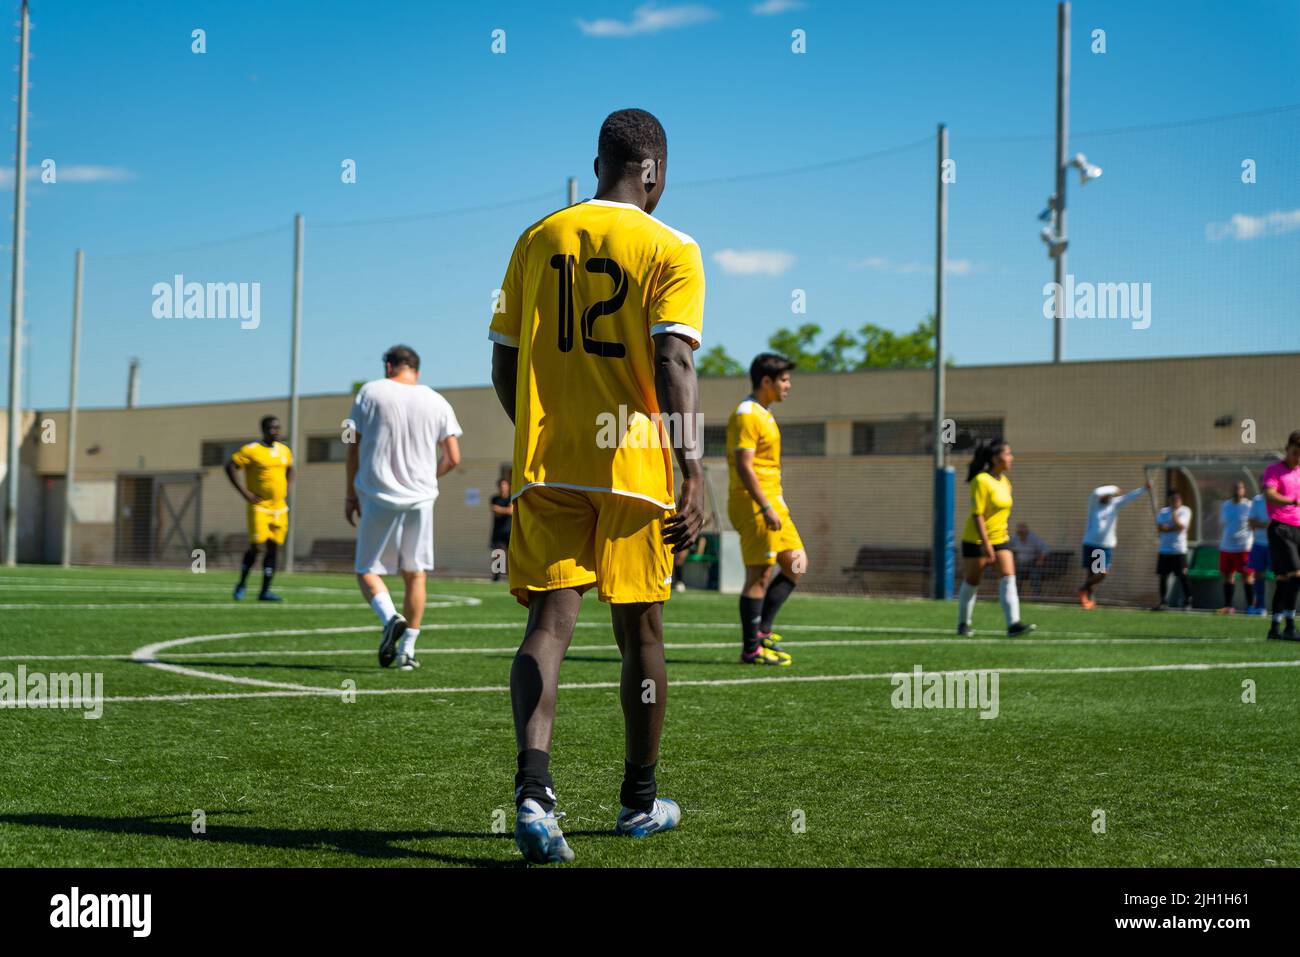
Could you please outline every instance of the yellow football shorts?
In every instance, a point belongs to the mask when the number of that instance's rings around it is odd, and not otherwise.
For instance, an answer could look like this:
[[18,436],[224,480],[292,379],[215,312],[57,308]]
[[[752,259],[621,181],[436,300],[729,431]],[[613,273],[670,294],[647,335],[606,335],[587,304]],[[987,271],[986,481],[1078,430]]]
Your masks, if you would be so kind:
[[775,532],[769,529],[758,506],[752,497],[746,494],[742,496],[731,496],[728,502],[728,515],[732,525],[740,535],[742,559],[746,566],[774,565],[778,554],[785,551],[802,550],[804,546],[782,496],[777,496],[769,501],[781,522],[781,528]]
[[515,508],[508,553],[509,588],[521,604],[527,606],[529,593],[567,588],[586,589],[596,584],[601,601],[612,603],[660,602],[671,596],[673,561],[671,549],[662,542],[663,522],[670,513],[644,501],[616,493],[536,486],[523,491],[514,501]]
[[288,524],[288,507],[284,505],[254,505],[250,504],[247,509],[247,525],[250,544],[262,544],[269,541],[281,546],[285,543]]

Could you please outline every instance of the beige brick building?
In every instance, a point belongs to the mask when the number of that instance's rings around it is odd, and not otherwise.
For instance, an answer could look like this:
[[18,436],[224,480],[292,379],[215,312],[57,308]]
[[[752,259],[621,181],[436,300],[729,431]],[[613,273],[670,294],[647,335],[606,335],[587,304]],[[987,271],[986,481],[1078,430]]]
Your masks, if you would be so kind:
[[[948,372],[948,409],[961,437],[951,460],[957,475],[957,535],[966,510],[962,442],[1000,430],[1016,454],[1014,522],[1025,521],[1055,549],[1078,552],[1090,489],[1109,481],[1129,489],[1145,480],[1144,467],[1169,462],[1203,462],[1189,469],[1152,472],[1157,482],[1175,481],[1201,511],[1192,532],[1217,543],[1216,494],[1234,477],[1254,473],[1300,423],[1300,401],[1283,384],[1300,382],[1300,354],[954,368]],[[785,496],[808,547],[810,588],[923,594],[923,577],[845,573],[863,545],[924,549],[931,539],[932,464],[927,449],[933,374],[925,370],[883,370],[848,373],[798,374],[789,400],[775,410],[783,431]],[[286,398],[239,402],[88,410],[79,413],[72,557],[78,563],[153,561],[188,564],[190,548],[242,549],[244,510],[221,469],[232,445],[255,439],[262,414],[288,415]],[[435,515],[437,561],[442,572],[476,575],[488,573],[489,498],[511,455],[511,427],[489,387],[442,389],[463,424],[462,466],[444,479]],[[341,513],[344,478],[340,435],[352,396],[342,393],[303,397],[293,518],[299,559],[330,552],[328,544],[353,537]],[[19,540],[21,561],[60,560],[66,411],[40,410],[25,414]],[[1107,598],[1142,602],[1154,596],[1154,528],[1150,506],[1136,501],[1121,514],[1114,578],[1106,587]],[[721,433],[731,409],[749,390],[739,378],[701,381],[710,476],[724,524],[726,482]],[[1074,562],[1056,587],[1062,593],[1078,579]]]

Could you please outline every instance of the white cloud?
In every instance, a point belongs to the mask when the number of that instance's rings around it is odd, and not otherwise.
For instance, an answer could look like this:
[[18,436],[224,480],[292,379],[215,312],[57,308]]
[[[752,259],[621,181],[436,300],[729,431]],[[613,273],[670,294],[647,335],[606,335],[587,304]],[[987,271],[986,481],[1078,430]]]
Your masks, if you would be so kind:
[[751,12],[756,15],[763,16],[769,16],[804,8],[804,4],[799,0],[762,0],[764,1],[751,7]]
[[717,12],[708,7],[692,5],[657,7],[651,2],[636,8],[631,20],[621,20],[605,18],[590,21],[581,19],[577,20],[578,27],[585,35],[600,37],[628,37],[682,27],[711,20],[718,16]]
[[[900,274],[933,273],[933,265],[914,261],[896,262],[884,257],[874,256],[853,264],[853,268],[865,268],[877,271]],[[968,275],[977,271],[977,267],[972,261],[965,259],[947,260],[947,274],[952,275]]]
[[[131,173],[126,169],[108,166],[59,164],[55,166],[56,183],[73,183],[116,182],[131,179]],[[0,168],[0,189],[13,189],[15,177],[12,167]],[[40,166],[29,166],[26,175],[28,186],[41,185],[42,170]]]
[[713,254],[712,258],[727,274],[744,275],[764,275],[777,276],[787,271],[796,259],[791,253],[779,250],[743,250],[723,249]]
[[1300,208],[1287,211],[1275,210],[1260,216],[1252,216],[1240,213],[1234,214],[1227,222],[1206,224],[1206,236],[1209,241],[1216,241],[1226,238],[1232,238],[1240,241],[1254,239],[1266,236],[1277,236],[1300,229]]

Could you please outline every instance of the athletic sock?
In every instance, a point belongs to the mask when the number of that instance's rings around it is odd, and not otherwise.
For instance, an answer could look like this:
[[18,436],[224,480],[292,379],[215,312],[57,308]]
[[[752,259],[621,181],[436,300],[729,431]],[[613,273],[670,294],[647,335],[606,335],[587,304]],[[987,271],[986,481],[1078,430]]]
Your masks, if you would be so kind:
[[1293,579],[1276,579],[1272,606],[1273,620],[1280,622],[1288,607],[1294,607],[1294,597],[1291,591],[1291,583]]
[[650,812],[657,794],[657,785],[655,777],[655,764],[645,765],[638,765],[625,761],[625,772],[620,791],[620,800],[623,806],[635,810]]
[[525,749],[517,755],[517,771],[515,779],[515,802],[517,808],[527,799],[535,800],[547,813],[554,809],[556,801],[552,779],[549,769],[549,753],[538,749]]
[[1235,583],[1232,581],[1225,581],[1223,586],[1224,590],[1224,607],[1228,609],[1233,608],[1234,603]]
[[239,587],[245,587],[248,577],[256,559],[256,551],[249,550],[245,552],[241,564],[241,571],[239,581]]
[[764,598],[750,598],[742,594],[739,601],[739,607],[742,630],[743,650],[745,654],[752,654],[759,646],[759,639],[757,633],[760,622]]
[[264,565],[263,570],[263,578],[261,591],[264,595],[269,592],[275,571],[274,566]]
[[1189,607],[1193,601],[1193,595],[1189,579],[1185,571],[1177,574],[1177,577],[1182,590],[1182,604]]
[[381,623],[385,625],[397,614],[393,601],[389,592],[385,591],[374,595],[370,601],[370,605],[380,619]]
[[407,627],[399,644],[398,653],[401,655],[413,655],[415,650],[416,641],[421,631],[417,628],[413,628]]
[[1009,628],[1020,621],[1020,607],[1016,582],[1016,577],[1013,575],[1001,577],[999,585],[999,599]]
[[769,634],[772,630],[775,618],[780,609],[796,586],[796,582],[786,576],[782,573],[778,573],[768,587],[764,596],[761,611],[761,617],[758,629],[760,633]]
[[1259,572],[1257,576],[1254,585],[1254,606],[1261,609],[1265,608],[1266,597],[1267,593],[1267,581],[1263,572]]
[[973,610],[978,593],[978,586],[974,586],[963,580],[960,587],[958,602],[959,613],[958,626],[969,626],[972,620]]

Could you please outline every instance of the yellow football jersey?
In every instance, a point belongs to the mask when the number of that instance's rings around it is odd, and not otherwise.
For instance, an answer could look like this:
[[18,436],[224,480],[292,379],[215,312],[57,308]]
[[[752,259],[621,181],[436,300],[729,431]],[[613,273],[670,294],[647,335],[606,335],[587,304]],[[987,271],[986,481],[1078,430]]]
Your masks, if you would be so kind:
[[1009,541],[1009,518],[1013,503],[1011,483],[1005,474],[997,478],[987,472],[980,472],[970,483],[970,494],[971,508],[962,537],[964,541],[976,544],[982,544],[975,523],[975,515],[984,516],[989,543],[995,545]]
[[261,503],[272,506],[282,506],[286,503],[288,486],[287,471],[292,463],[292,455],[287,445],[276,441],[270,448],[259,441],[248,443],[232,455],[231,461],[245,471],[245,483],[249,491],[259,499]]
[[534,485],[616,492],[672,509],[674,492],[671,439],[680,434],[680,425],[660,422],[654,378],[654,334],[677,333],[700,347],[705,286],[700,248],[690,236],[668,227],[634,205],[592,199],[558,211],[529,227],[515,244],[490,325],[489,339],[519,349],[513,465],[517,496]]
[[727,459],[730,477],[729,493],[731,497],[748,496],[735,465],[735,451],[740,448],[754,451],[752,464],[762,490],[769,501],[782,496],[780,457],[780,432],[772,412],[752,398],[746,398],[730,415],[727,427]]

